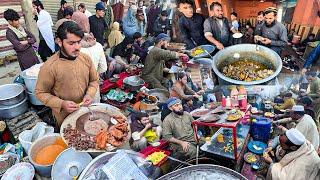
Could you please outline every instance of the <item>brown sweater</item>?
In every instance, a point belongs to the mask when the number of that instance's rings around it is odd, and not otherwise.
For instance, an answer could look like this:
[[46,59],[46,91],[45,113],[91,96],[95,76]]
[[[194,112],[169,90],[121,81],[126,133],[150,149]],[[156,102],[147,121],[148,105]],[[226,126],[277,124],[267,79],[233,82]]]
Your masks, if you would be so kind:
[[56,53],[46,61],[40,70],[35,91],[37,98],[45,105],[51,108],[59,126],[61,125],[64,119],[68,114],[68,113],[61,109],[61,105],[64,100],[74,101],[72,102],[78,103],[82,102],[83,98],[86,94],[94,98],[96,92],[98,88],[98,74],[90,58],[86,55],[82,53],[78,56],[76,60],[67,60],[59,57],[59,53]]
[[170,97],[174,97],[178,98],[182,100],[188,100],[192,99],[194,94],[196,94],[193,90],[186,85],[183,85],[181,82],[177,81],[176,81],[172,87],[170,93]]

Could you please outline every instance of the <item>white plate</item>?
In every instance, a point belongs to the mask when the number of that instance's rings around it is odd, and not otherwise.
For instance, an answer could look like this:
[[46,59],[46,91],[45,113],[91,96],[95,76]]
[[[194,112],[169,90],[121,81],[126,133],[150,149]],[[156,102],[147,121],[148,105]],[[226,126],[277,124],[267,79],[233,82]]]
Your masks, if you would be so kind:
[[8,169],[4,175],[3,176],[1,180],[15,180],[19,179],[28,180],[32,180],[35,174],[35,172],[34,167],[29,163],[23,162],[15,165]]
[[233,38],[237,38],[235,39],[240,38],[244,35],[241,33],[234,33],[233,36],[232,34]]
[[153,143],[150,144],[154,147],[156,147],[160,146],[161,143],[159,142],[155,142]]

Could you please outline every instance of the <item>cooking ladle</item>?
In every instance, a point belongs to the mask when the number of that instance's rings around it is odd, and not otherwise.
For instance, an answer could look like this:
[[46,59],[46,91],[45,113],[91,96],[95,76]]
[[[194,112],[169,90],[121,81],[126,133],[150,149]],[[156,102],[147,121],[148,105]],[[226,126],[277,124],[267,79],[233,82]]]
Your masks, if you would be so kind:
[[89,121],[93,121],[98,119],[99,118],[95,117],[93,112],[89,107],[88,105],[87,109],[88,108],[90,114],[89,117]]
[[205,53],[206,53],[211,57],[209,58],[213,59],[213,56],[205,49],[203,49]]

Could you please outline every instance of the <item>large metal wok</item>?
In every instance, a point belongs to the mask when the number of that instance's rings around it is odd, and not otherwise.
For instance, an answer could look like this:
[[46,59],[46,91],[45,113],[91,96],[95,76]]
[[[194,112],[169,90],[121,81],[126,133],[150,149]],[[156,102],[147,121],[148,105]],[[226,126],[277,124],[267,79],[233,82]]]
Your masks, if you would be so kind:
[[[280,72],[282,68],[282,61],[279,55],[274,51],[266,47],[258,45],[258,49],[255,44],[237,44],[239,45],[234,45],[226,48],[220,51],[213,57],[213,61],[212,65],[213,71],[217,74],[220,85],[237,84],[244,85],[252,85],[263,84],[268,82],[275,78]],[[248,82],[231,79],[220,72],[221,68],[231,63],[243,59],[247,59],[259,62],[265,65],[270,69],[275,70],[273,74],[261,80]],[[234,57],[235,53],[240,54],[240,58],[236,58],[237,56]]]

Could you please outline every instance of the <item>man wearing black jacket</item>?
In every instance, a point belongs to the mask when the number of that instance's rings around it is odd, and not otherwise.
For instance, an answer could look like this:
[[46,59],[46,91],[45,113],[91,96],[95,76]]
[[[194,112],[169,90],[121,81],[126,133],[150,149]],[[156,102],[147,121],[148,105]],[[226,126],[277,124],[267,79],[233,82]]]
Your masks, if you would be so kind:
[[186,42],[187,47],[185,48],[190,49],[191,49],[197,46],[207,44],[207,40],[205,39],[203,29],[203,24],[205,19],[202,15],[193,12],[194,6],[194,1],[192,0],[177,0],[177,6],[179,11],[183,14],[179,20],[178,24],[180,29],[183,42]]
[[217,2],[213,2],[210,6],[210,10],[213,15],[213,16],[206,19],[203,26],[204,26],[204,33],[205,37],[209,42],[213,44],[220,50],[224,48],[225,47],[230,45],[230,31],[231,27],[229,25],[227,18],[223,17],[223,13],[221,4]]

